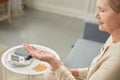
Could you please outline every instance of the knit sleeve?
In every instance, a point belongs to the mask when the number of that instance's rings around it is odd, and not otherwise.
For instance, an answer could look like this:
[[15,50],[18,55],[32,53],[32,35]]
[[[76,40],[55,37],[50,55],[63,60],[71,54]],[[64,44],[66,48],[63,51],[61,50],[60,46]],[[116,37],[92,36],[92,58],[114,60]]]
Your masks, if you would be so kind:
[[75,78],[69,70],[63,65],[55,71],[55,73],[57,80],[77,80]]
[[[57,69],[55,73],[57,80],[77,80],[67,68],[63,65],[58,69]],[[78,69],[80,77],[79,76],[79,80],[82,78],[85,78],[87,74],[88,68],[83,68],[85,69]]]
[[80,68],[79,70],[78,68],[79,74],[79,78],[86,78],[87,77],[88,69],[89,68]]

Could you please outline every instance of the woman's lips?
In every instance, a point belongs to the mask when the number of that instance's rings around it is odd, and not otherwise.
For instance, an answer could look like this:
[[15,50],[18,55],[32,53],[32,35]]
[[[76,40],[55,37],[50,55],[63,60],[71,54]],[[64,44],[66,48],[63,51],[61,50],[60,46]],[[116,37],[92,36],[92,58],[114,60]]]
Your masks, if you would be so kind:
[[102,25],[104,23],[100,21],[99,20],[99,25]]

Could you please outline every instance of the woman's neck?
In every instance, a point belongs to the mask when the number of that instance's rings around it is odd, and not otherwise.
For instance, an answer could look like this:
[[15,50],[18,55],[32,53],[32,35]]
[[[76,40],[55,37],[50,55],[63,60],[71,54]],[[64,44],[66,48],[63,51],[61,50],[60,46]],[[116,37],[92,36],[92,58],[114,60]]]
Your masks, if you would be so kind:
[[115,43],[120,41],[120,30],[118,30],[111,34],[112,36],[112,42]]

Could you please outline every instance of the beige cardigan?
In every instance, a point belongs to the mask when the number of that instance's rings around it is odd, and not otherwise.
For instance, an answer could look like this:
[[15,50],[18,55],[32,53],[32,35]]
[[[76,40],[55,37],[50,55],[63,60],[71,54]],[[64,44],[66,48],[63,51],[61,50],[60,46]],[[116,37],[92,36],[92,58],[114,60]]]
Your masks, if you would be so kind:
[[[78,68],[79,72],[79,80],[83,78],[86,78],[86,80],[120,80],[120,42],[114,43],[112,43],[112,39],[111,36],[110,36],[104,45],[101,49],[100,53],[92,62],[90,67],[89,68],[79,69]],[[72,72],[70,72],[62,65],[55,73],[57,80],[78,80],[70,73]]]

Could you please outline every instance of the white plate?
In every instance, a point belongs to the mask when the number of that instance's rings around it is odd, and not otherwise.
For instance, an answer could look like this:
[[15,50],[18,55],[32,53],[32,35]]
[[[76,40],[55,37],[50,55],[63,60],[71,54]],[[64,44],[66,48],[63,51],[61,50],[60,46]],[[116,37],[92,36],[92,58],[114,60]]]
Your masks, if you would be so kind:
[[[16,49],[22,47],[22,45],[18,45],[20,46],[16,46],[7,50],[2,56],[1,60],[3,65],[4,65],[4,67],[13,72],[21,74],[30,75],[42,74],[46,72],[51,71],[52,68],[51,67],[47,62],[42,61],[35,59],[33,59],[32,63],[29,65],[22,67],[13,66],[9,64],[8,58],[9,54],[13,53]],[[31,44],[32,46],[36,46],[35,47],[40,49],[49,51],[55,55],[58,60],[60,60],[60,58],[58,54],[53,50],[47,47],[39,45]],[[45,70],[38,72],[34,70],[34,67],[39,64],[43,64],[47,67],[46,70]]]

